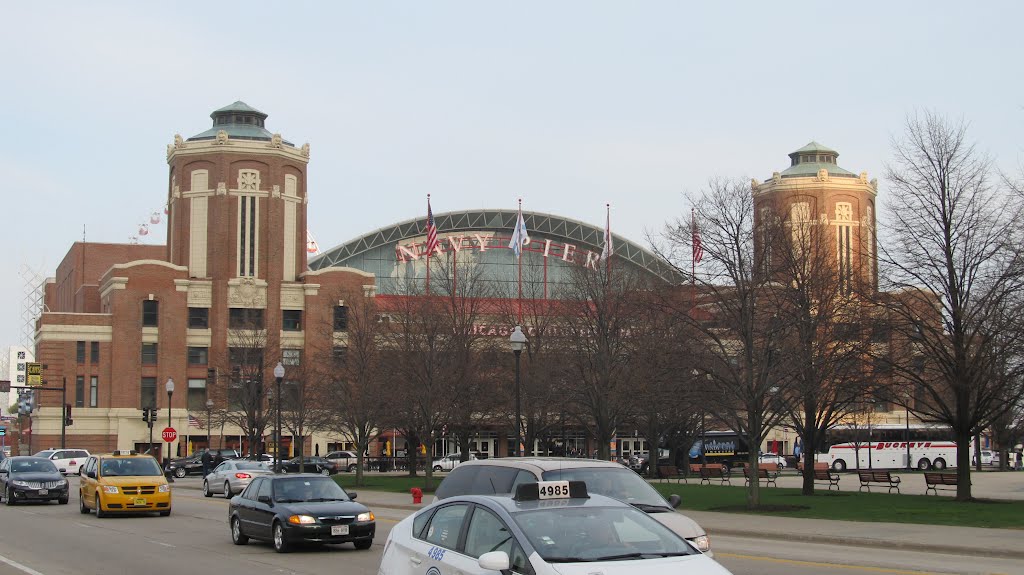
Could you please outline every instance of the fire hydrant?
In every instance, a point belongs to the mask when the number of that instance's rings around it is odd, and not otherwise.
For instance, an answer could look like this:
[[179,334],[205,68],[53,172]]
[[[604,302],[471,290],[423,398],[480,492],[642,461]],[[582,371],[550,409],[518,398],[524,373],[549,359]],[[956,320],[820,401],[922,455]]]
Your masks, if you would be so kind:
[[422,491],[419,487],[414,487],[410,489],[414,504],[422,504]]

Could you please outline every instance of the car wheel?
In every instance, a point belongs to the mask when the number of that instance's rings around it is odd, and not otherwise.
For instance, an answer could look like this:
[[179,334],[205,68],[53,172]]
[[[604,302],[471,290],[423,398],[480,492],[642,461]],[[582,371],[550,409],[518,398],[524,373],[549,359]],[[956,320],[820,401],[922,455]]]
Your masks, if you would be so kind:
[[942,470],[946,468],[946,464],[945,460],[941,458],[936,458],[938,459],[934,460],[933,465],[936,470]]
[[354,541],[355,548],[361,550],[365,550],[370,548],[372,544],[372,538],[367,538],[365,539],[359,539]]
[[5,501],[8,506],[12,506],[16,504],[14,496],[13,488],[8,487],[6,491],[5,497]]
[[275,551],[279,553],[285,553],[289,551],[289,545],[285,538],[282,524],[276,521],[273,525],[273,546]]
[[166,517],[171,515],[171,510],[166,510],[164,511],[160,511],[159,514],[162,517]]
[[232,498],[232,493],[231,488],[229,482],[226,481],[224,484],[224,496],[227,500]]
[[320,470],[320,474],[324,476],[329,476],[330,474],[330,469],[328,468],[323,468]]
[[174,476],[177,478],[183,478],[186,476],[187,472],[185,468],[178,468],[174,470]]
[[283,474],[287,474],[288,472],[287,468],[286,468],[282,466],[280,469],[280,473]]
[[846,469],[846,464],[844,460],[839,459],[834,462],[832,466],[833,470],[839,472],[844,472]]
[[80,513],[83,514],[87,514],[90,512],[89,508],[85,505],[84,500],[84,498],[82,493],[81,490],[79,494],[80,498]]
[[205,479],[204,479],[202,492],[205,497],[212,497],[212,492],[208,483]]
[[355,464],[350,464],[347,469],[348,472],[351,473],[355,472],[357,467]]
[[442,467],[440,465],[436,465],[433,467],[433,471],[438,472],[438,471],[442,471]]
[[920,470],[928,470],[930,467],[930,461],[926,458],[922,458],[922,459],[918,461],[917,468]]
[[109,514],[102,509],[102,504],[100,495],[97,493],[95,502],[96,506],[96,518],[106,518]]
[[235,545],[246,545],[250,539],[241,531],[240,521],[237,516],[231,519],[231,523],[230,525],[232,541]]
[[58,498],[58,504],[65,505],[69,503],[69,497],[65,497],[61,498]]

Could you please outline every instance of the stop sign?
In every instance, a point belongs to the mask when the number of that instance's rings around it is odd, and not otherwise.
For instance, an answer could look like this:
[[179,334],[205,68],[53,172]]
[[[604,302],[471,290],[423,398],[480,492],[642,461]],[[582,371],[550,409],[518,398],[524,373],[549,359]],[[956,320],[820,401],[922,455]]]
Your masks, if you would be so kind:
[[172,427],[167,427],[163,429],[161,434],[164,441],[169,443],[175,441],[177,437],[177,431]]

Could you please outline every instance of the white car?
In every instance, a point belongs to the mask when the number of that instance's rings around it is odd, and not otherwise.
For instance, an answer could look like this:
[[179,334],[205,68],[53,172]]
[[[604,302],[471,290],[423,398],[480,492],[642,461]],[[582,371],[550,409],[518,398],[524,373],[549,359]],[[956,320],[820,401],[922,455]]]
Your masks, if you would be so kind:
[[410,575],[435,574],[490,575],[513,572],[537,575],[580,575],[598,573],[605,575],[728,575],[729,571],[643,511],[615,499],[587,492],[585,483],[576,481],[545,481],[520,484],[514,495],[470,495],[447,498],[405,518],[392,528],[385,544],[378,575]]
[[84,464],[91,454],[85,449],[48,449],[36,453],[34,456],[49,459],[60,471],[66,475],[77,475],[82,464]]
[[[980,452],[982,465],[994,465],[998,464],[998,454],[996,454],[992,451],[988,450],[981,450]],[[977,465],[977,458],[972,452],[972,465]]]
[[[454,453],[433,461],[432,468],[435,471],[450,471],[452,470],[461,463],[461,453]],[[470,453],[469,460],[472,461],[476,460],[476,456]]]
[[785,458],[778,454],[772,453],[761,453],[758,458],[759,466],[771,470],[776,470],[780,471],[788,466],[787,465]]
[[520,483],[550,480],[585,481],[591,492],[615,498],[645,512],[702,551],[711,555],[710,539],[702,528],[691,518],[675,511],[681,500],[678,495],[671,495],[667,500],[637,473],[617,463],[592,459],[545,457],[508,457],[465,462],[452,471],[439,485],[435,492],[435,500],[443,500],[449,497],[474,494],[478,495],[505,494],[514,493]]

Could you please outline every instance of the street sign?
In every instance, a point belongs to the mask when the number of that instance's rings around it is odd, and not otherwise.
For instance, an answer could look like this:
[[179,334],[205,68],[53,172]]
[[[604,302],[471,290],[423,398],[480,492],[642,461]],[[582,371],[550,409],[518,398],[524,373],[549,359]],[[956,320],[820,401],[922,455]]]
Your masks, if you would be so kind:
[[169,443],[175,441],[177,438],[177,434],[176,430],[172,427],[165,427],[162,432],[161,435],[164,441]]
[[28,378],[27,383],[28,386],[40,386],[42,383],[42,363],[27,363],[26,365]]
[[0,427],[0,437],[5,436],[6,434],[6,428],[4,427]]

